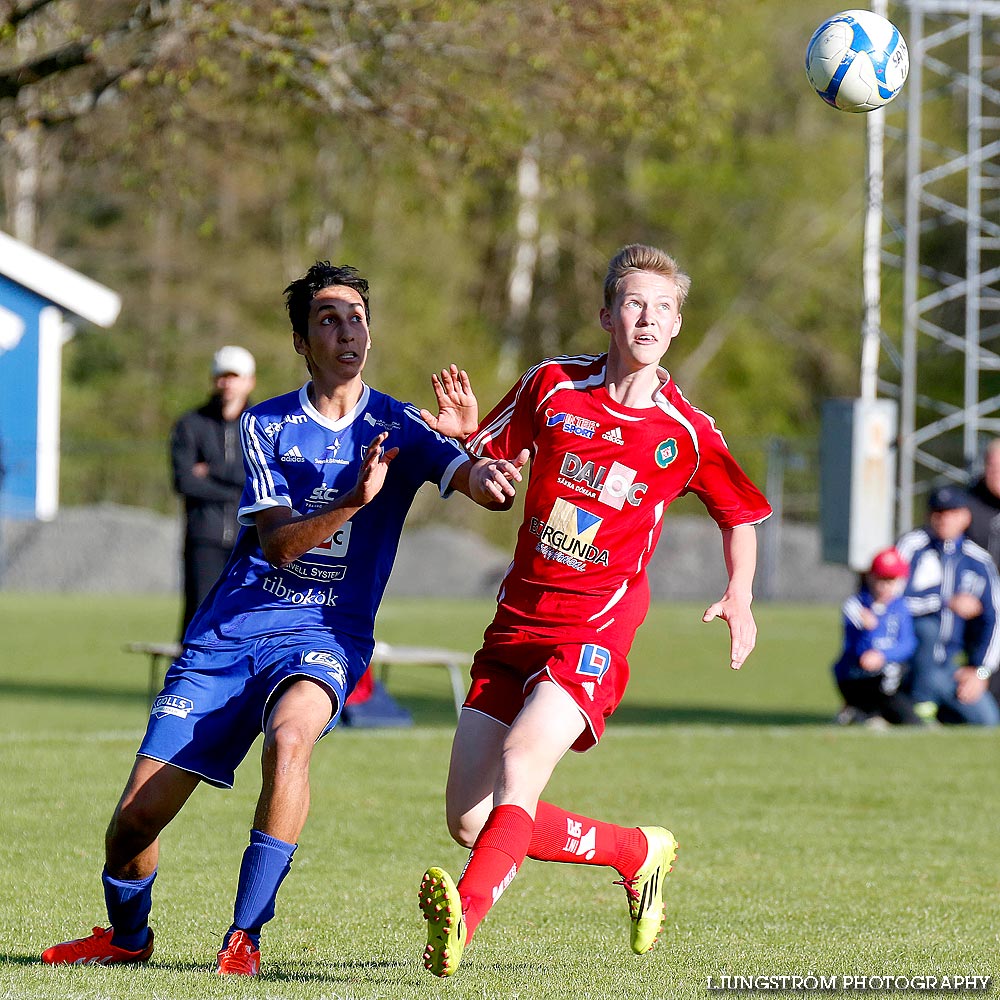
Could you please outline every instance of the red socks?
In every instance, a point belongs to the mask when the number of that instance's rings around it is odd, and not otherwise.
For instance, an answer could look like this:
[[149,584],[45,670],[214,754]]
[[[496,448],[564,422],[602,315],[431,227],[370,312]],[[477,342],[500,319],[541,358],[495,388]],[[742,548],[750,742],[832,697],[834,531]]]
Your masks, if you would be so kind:
[[536,811],[533,834],[526,855],[535,860],[613,867],[625,878],[633,877],[646,858],[648,847],[645,835],[637,828],[626,828],[570,813],[544,801],[540,801]]
[[501,805],[494,808],[478,837],[457,886],[470,939],[481,921],[516,875],[526,856],[537,860],[613,867],[625,878],[632,878],[645,860],[648,848],[645,836],[638,828],[626,828],[570,813],[546,802],[539,802],[534,820],[521,806]]
[[470,938],[485,915],[514,878],[526,855],[532,836],[533,820],[525,810],[516,805],[501,805],[494,808],[477,838],[466,866],[457,885]]

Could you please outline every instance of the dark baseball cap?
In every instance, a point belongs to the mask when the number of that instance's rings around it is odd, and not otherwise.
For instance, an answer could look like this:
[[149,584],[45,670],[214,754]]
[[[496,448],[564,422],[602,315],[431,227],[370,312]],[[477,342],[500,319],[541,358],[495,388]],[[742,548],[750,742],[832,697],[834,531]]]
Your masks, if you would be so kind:
[[928,497],[928,511],[935,512],[969,507],[969,497],[967,493],[962,487],[951,484],[947,484],[936,488]]

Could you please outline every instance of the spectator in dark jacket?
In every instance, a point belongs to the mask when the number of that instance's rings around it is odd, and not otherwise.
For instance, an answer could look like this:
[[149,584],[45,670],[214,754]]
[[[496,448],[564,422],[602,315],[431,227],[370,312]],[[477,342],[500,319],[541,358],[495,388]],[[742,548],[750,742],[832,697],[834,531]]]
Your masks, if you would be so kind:
[[[966,533],[968,538],[988,551],[995,565],[1000,566],[1000,438],[994,438],[985,448],[983,474],[971,484],[969,491],[969,507],[971,514],[971,521]],[[966,647],[970,650],[974,648],[983,626],[981,618],[967,622]],[[989,690],[996,700],[1000,701],[1000,670],[990,677]]]
[[984,464],[982,476],[973,482],[969,490],[969,507],[971,515],[971,521],[966,533],[969,538],[990,553],[995,565],[1000,566],[1000,438],[995,438],[987,445],[984,455]]
[[239,431],[239,419],[255,386],[255,361],[250,352],[240,346],[224,346],[214,354],[211,373],[215,391],[201,408],[185,413],[174,426],[171,437],[171,457],[175,490],[184,498],[185,512],[184,550],[183,557],[184,603],[181,633],[182,637],[197,608],[221,573],[233,549],[238,529],[237,510],[245,479]]
[[[948,485],[937,488],[929,497],[927,524],[904,535],[896,544],[900,553],[910,564],[910,575],[905,594],[919,644],[911,663],[911,694],[918,714],[936,712],[938,720],[992,726],[1000,725],[1000,709],[988,689],[988,681],[1000,664],[1000,578],[989,554],[965,535],[971,519],[967,492],[956,486]],[[974,648],[964,655],[966,622],[978,618],[983,623]]]

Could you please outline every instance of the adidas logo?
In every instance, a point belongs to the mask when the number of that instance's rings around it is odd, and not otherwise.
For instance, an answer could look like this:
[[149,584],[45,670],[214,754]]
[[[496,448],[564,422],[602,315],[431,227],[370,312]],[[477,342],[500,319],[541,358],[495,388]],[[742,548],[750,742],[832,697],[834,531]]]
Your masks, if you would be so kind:
[[294,446],[281,456],[281,461],[294,462],[305,462],[306,460],[297,446]]
[[624,445],[624,440],[620,428],[616,426],[616,427],[602,435],[602,439],[618,445]]
[[653,872],[643,888],[637,911],[640,917],[645,916],[652,906],[656,899],[659,885],[660,868],[656,868]]

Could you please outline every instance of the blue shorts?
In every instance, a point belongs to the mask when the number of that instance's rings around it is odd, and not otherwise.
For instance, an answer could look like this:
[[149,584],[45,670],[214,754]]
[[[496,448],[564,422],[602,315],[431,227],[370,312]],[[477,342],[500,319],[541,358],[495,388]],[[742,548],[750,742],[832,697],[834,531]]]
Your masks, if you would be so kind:
[[147,730],[136,755],[172,764],[220,787],[232,788],[236,769],[265,725],[276,691],[291,678],[312,678],[329,692],[332,704],[331,718],[320,738],[335,726],[345,701],[369,665],[372,643],[356,643],[323,630],[307,630],[243,641],[228,640],[188,646],[167,672],[162,692],[153,700]]

